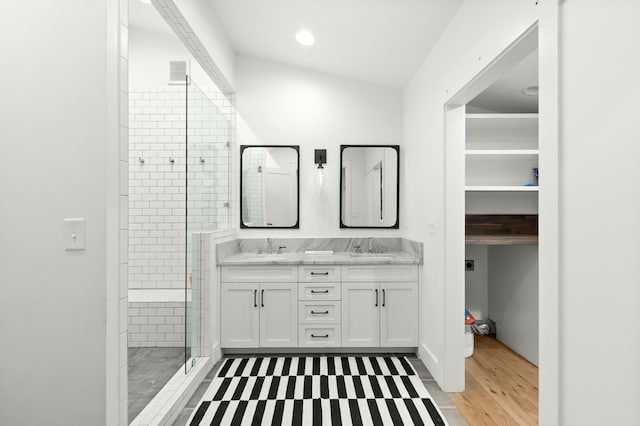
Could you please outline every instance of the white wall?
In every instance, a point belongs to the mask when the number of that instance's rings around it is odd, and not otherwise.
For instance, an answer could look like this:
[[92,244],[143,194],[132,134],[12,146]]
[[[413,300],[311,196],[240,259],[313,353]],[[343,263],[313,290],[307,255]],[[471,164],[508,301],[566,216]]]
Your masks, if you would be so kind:
[[[153,32],[132,26],[129,30],[129,86],[133,89],[167,88],[169,79],[169,60],[177,60],[188,59],[190,64],[190,77],[202,91],[219,91],[210,78],[177,37],[173,34],[165,34],[157,32]],[[154,9],[151,13],[157,13]]]
[[492,246],[488,248],[488,258],[489,262],[488,275],[488,293],[489,317],[496,322],[496,337],[533,364],[538,365],[539,354],[538,347],[539,326],[538,291],[539,284],[538,269],[538,245],[515,245],[513,246]]
[[[0,171],[0,334],[3,343],[0,352],[0,425],[66,425],[107,424],[107,398],[117,412],[119,399],[110,394],[118,391],[118,299],[110,300],[116,314],[115,319],[107,313],[105,299],[110,289],[118,289],[118,85],[118,13],[109,13],[115,2],[68,1],[63,3],[38,0],[29,3],[13,2],[3,4],[4,23],[0,27],[0,49],[3,53],[3,64],[14,64],[4,69],[0,85],[0,154],[5,161]],[[63,219],[67,217],[86,217],[86,252],[65,252]],[[115,330],[115,344],[107,357],[107,333]],[[107,369],[114,366],[111,389],[107,391]],[[115,229],[110,225],[115,215]]]
[[474,271],[465,271],[465,306],[476,319],[486,320],[491,317],[489,310],[489,269],[488,246],[482,245],[467,245],[465,249],[465,259],[474,260]]
[[640,222],[637,217],[640,206],[640,166],[640,128],[638,124],[640,57],[637,52],[640,35],[637,19],[640,15],[640,2],[629,0],[607,1],[563,1],[561,8],[561,52],[560,94],[561,98],[560,198],[560,336],[561,424],[573,425],[614,424],[640,424],[640,337],[638,315],[640,288],[636,266],[640,257]]
[[[399,144],[402,138],[402,94],[400,90],[361,82],[251,57],[239,56],[236,61],[237,83],[238,144],[257,144],[300,145],[300,230],[240,230],[239,236],[247,238],[278,234],[294,237],[316,237],[361,235],[400,236],[400,230],[340,230],[339,225],[339,188],[340,156],[339,145],[344,144]],[[324,190],[318,190],[315,185],[314,149],[327,149],[327,162],[324,173]],[[401,153],[400,168],[404,167]],[[408,193],[401,191],[401,197]]]

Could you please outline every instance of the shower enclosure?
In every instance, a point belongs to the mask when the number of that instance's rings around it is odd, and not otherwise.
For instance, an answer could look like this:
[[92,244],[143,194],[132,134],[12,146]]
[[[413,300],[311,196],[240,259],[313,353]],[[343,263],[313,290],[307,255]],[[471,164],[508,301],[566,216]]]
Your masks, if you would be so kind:
[[128,329],[129,364],[129,422],[133,420],[161,388],[180,369],[186,375],[199,357],[208,355],[204,340],[206,297],[203,286],[204,250],[206,243],[206,232],[230,228],[230,178],[231,104],[220,92],[202,90],[187,76],[184,84],[153,88],[131,89],[129,111],[130,138],[129,155],[129,298]]
[[187,260],[185,270],[185,301],[185,370],[190,368],[189,358],[206,356],[203,345],[203,300],[203,255],[204,242],[203,238],[192,238],[211,231],[229,229],[231,224],[230,209],[230,151],[231,139],[230,110],[225,114],[210,98],[206,92],[202,91],[187,75],[186,98],[186,140],[185,185],[186,191],[185,256]]

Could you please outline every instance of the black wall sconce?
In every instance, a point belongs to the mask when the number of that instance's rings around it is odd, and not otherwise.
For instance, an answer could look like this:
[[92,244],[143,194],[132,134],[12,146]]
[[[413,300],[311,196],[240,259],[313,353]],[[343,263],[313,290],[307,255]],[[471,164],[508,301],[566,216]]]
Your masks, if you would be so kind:
[[315,156],[314,163],[318,165],[317,169],[324,169],[323,165],[326,164],[326,149],[316,149],[315,152]]

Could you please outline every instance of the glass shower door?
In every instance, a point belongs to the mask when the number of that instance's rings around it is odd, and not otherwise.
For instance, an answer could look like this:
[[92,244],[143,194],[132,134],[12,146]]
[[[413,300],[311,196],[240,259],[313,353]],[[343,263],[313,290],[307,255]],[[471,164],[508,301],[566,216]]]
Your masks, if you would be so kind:
[[208,247],[207,232],[230,228],[230,111],[222,111],[211,98],[221,95],[216,91],[208,94],[201,90],[195,82],[187,77],[188,81],[186,88],[186,143],[185,147],[186,167],[185,175],[186,199],[186,226],[185,245],[186,267],[185,298],[185,370],[188,371],[197,357],[207,356],[204,327],[205,329],[207,313],[204,303],[204,280]]

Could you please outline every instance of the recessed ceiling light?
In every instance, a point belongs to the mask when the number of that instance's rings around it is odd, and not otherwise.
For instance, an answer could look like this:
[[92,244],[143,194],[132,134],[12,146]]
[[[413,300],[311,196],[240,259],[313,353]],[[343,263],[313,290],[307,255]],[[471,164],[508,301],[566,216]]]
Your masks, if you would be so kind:
[[151,0],[140,0],[141,2],[147,4],[151,4]]
[[522,90],[522,93],[529,96],[538,96],[539,92],[539,86],[537,85],[533,86],[531,86],[527,87]]
[[313,36],[309,31],[305,30],[301,30],[295,36],[297,41],[301,44],[307,46],[312,46],[315,42],[315,40]]

